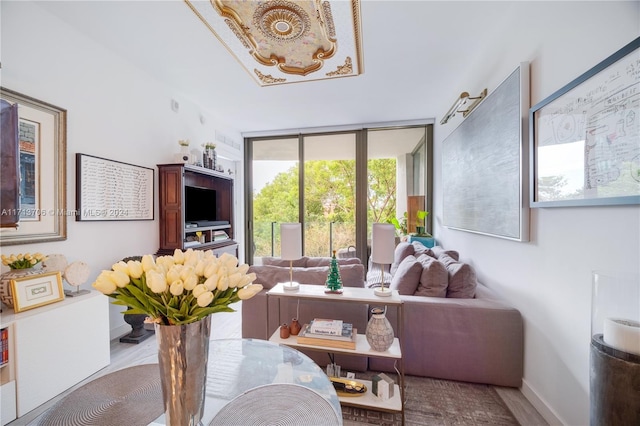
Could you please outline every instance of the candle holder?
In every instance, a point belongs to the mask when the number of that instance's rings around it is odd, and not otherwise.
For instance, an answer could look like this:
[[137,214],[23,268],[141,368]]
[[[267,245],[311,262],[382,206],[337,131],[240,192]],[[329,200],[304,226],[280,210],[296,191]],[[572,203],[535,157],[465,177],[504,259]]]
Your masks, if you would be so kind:
[[590,355],[590,424],[640,424],[640,401],[637,390],[637,379],[640,375],[640,289],[640,276],[596,271],[592,274],[591,350]]

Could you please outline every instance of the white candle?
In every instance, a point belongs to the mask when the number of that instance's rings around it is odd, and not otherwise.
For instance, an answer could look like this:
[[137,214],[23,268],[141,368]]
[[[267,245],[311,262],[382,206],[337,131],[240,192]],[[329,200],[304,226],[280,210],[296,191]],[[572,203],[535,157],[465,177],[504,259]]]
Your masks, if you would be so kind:
[[614,348],[624,352],[633,354],[640,355],[640,322],[626,319],[616,318],[608,318],[604,320],[603,339],[606,344]]

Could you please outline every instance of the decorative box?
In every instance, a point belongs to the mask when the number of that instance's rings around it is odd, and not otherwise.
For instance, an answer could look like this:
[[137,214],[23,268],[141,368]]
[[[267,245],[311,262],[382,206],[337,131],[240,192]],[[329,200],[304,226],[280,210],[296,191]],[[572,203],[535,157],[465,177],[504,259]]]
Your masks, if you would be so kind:
[[422,243],[425,247],[431,248],[435,246],[436,242],[435,238],[431,237],[427,237],[411,235],[408,238],[408,242],[411,243],[415,241]]
[[373,377],[372,382],[372,393],[381,399],[386,400],[392,398],[394,394],[394,381],[384,373],[381,373]]

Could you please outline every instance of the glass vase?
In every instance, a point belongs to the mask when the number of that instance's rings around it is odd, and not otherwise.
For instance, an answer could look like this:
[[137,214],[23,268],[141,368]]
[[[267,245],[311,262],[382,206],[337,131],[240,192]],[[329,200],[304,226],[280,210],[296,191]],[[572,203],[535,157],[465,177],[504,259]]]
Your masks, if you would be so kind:
[[166,325],[154,324],[158,347],[158,356],[165,414],[165,421],[167,426],[195,426],[202,425],[201,419],[204,411],[210,331],[211,327],[210,315],[203,319],[193,323],[182,325]]
[[384,309],[380,308],[373,308],[371,311],[371,317],[367,325],[365,334],[367,340],[372,350],[383,352],[390,348],[394,340],[394,332],[390,323],[386,318]]

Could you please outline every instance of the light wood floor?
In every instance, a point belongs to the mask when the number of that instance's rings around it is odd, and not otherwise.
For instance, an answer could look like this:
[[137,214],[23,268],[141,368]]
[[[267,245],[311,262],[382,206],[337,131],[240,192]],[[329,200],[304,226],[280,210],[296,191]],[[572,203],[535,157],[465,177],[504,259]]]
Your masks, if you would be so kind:
[[[9,426],[33,426],[38,425],[38,421],[44,412],[73,390],[98,377],[131,366],[149,363],[157,363],[157,346],[155,337],[151,336],[140,344],[132,344],[120,343],[118,339],[114,339],[111,343],[111,364],[82,382],[22,417],[10,423]],[[522,426],[544,426],[548,424],[517,388],[494,387],[497,392]],[[211,340],[230,338],[241,338],[241,304],[231,305],[237,311],[233,313],[221,313],[212,316],[212,323]]]

